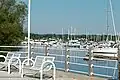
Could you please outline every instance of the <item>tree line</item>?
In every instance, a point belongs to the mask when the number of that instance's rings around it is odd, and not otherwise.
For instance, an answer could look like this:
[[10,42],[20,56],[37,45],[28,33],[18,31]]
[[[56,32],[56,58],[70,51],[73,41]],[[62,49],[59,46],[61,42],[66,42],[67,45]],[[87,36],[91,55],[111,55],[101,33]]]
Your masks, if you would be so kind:
[[[39,34],[31,33],[31,37],[33,40],[38,39],[56,39],[57,40],[61,39],[65,41],[73,39],[72,40],[78,39],[92,41],[108,41],[106,40],[111,41],[115,41],[116,39],[119,40],[119,36],[117,35],[118,36],[112,35],[95,35],[97,34],[87,35],[83,34],[79,35],[69,35],[68,37],[68,34],[62,34],[64,35],[60,34]],[[27,34],[26,35],[27,37]]]

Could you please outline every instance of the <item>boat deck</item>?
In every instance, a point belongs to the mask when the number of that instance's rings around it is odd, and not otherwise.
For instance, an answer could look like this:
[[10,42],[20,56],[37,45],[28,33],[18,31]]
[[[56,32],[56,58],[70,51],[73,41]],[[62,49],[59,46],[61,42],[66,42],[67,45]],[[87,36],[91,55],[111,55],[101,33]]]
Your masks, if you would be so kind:
[[[98,77],[94,77],[90,78],[89,76],[81,74],[79,74],[68,72],[61,71],[57,70],[56,73],[56,80],[106,80],[108,79]],[[19,73],[17,72],[13,72],[10,74],[9,74],[5,71],[0,71],[0,80],[39,80],[39,77],[35,76],[37,77],[34,77],[31,75],[30,74],[25,76],[24,78],[21,78]],[[50,75],[51,75],[51,72],[47,73],[45,73],[44,78],[43,80],[53,80]]]

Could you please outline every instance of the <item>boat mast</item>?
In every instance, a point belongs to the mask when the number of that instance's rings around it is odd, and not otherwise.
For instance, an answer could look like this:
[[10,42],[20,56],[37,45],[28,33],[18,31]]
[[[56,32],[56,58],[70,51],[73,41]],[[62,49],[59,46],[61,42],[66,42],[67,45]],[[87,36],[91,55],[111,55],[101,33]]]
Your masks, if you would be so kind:
[[87,43],[87,30],[85,28],[85,40]]
[[109,0],[110,6],[111,11],[109,12],[111,12],[112,22],[114,29],[115,41],[116,42],[117,38],[116,40],[117,32],[116,34],[116,29],[114,17],[113,10],[112,2],[113,1]]
[[72,25],[71,27],[71,41],[72,39]]
[[103,35],[103,40],[102,41],[106,40],[104,38],[104,32]]
[[106,41],[108,41],[109,35],[109,20],[108,22],[109,18],[108,16],[109,14],[109,6],[108,2],[110,1],[107,0],[107,4],[106,17],[106,22],[107,32],[107,36]]
[[69,36],[70,32],[69,34],[69,28],[68,30],[68,38],[67,38],[69,41]]
[[62,43],[64,40],[63,31],[63,27],[62,30]]
[[76,32],[76,28],[74,28],[74,39],[75,41]]

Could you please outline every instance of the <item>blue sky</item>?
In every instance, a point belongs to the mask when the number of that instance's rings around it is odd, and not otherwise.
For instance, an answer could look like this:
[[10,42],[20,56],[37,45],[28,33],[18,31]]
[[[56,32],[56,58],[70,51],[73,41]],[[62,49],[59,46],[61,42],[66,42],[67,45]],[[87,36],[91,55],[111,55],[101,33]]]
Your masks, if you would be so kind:
[[[62,33],[62,28],[64,29],[64,33],[67,33],[67,30],[70,29],[71,26],[76,29],[76,34],[85,34],[83,33],[90,34],[99,34],[106,33],[106,8],[107,0],[32,0],[31,20],[31,32],[34,33],[44,34],[49,33],[55,33],[59,34]],[[116,27],[117,32],[120,32],[120,8],[120,0],[112,0],[114,14]],[[110,28],[109,29],[109,33],[113,33],[113,29],[110,12],[109,14],[109,24]]]

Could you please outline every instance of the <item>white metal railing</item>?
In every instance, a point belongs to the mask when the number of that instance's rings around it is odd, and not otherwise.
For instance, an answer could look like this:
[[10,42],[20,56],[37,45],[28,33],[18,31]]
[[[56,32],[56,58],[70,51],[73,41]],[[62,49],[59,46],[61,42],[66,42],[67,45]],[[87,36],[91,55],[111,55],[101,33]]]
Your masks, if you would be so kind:
[[83,64],[79,63],[69,62],[70,64],[82,66],[88,66],[88,64]]
[[[49,51],[49,55],[51,56],[54,56],[59,57],[57,56],[62,57],[64,56],[65,58],[71,58],[70,59],[72,58],[74,60],[70,60],[65,63],[66,62],[56,60],[56,62],[61,62],[59,63],[63,62],[63,65],[67,65],[72,64],[70,65],[84,66],[89,67],[88,63],[83,63],[79,63],[79,61],[81,59],[87,58],[87,57],[82,56],[84,57],[82,57],[78,55],[81,50],[76,49],[78,50],[73,49],[72,50],[68,49],[70,50],[66,50],[67,51],[70,53],[66,55],[66,57],[65,56],[65,54],[66,53],[61,53],[57,54],[57,52],[55,55],[55,52],[50,53]],[[116,65],[117,61],[118,60],[104,59],[98,58],[94,58],[91,60],[102,61],[106,61],[115,63],[115,66],[111,67],[111,66],[104,65],[103,67],[103,65],[101,66],[97,64],[96,66],[94,63],[93,68],[95,67],[96,68],[101,68],[114,70],[113,75],[109,75],[105,74],[104,76],[104,74],[100,74],[94,73],[94,75],[96,75],[104,77],[114,77],[116,72],[115,70],[119,69],[116,67],[117,63]],[[69,68],[66,70],[69,71],[81,73],[90,74],[87,72],[75,70],[72,70]],[[58,49],[60,50],[64,50],[66,49]],[[89,62],[89,58],[88,56],[88,62]],[[70,55],[73,54],[75,55]],[[86,52],[88,52],[87,50]],[[79,59],[78,61],[77,59],[78,59]],[[50,48],[49,49],[50,51]],[[78,54],[77,52],[78,51]],[[71,53],[72,52],[74,53]]]
[[[20,59],[26,59],[28,54],[27,50],[27,47],[28,46],[0,46],[0,48],[4,48],[4,51],[0,51],[0,53],[4,53],[13,52],[17,54],[21,54]],[[25,51],[7,51],[7,48],[21,48],[19,49],[23,48],[21,49],[26,49]],[[33,53],[32,51],[31,54]],[[6,47],[6,51],[5,49]]]
[[114,67],[103,66],[93,65],[93,67],[102,68],[113,69],[119,69]]
[[0,46],[0,48],[27,48],[27,46]]
[[87,74],[89,73],[87,72],[75,70],[69,70],[69,71],[78,73]]
[[[54,56],[55,58],[55,62],[60,63],[65,66],[65,70],[64,68],[59,68],[61,67],[57,68],[57,69],[69,71],[80,73],[87,74],[89,74],[89,70],[88,72],[82,71],[81,71],[74,69],[72,70],[70,67],[69,69],[70,65],[72,65],[83,66],[84,68],[84,66],[89,68],[90,67],[89,64],[84,61],[82,63],[79,61],[81,61],[85,58],[86,58],[88,57],[80,56],[81,52],[80,54],[81,51],[89,52],[85,50],[76,49],[78,50],[72,49],[68,49],[64,47],[65,48],[60,48],[46,47],[45,49],[45,46],[40,47],[32,46],[31,47],[32,49],[30,50],[34,50],[34,49],[38,50],[37,52],[33,51],[35,52],[31,51],[31,55],[43,55]],[[111,77],[115,76],[117,68],[117,60],[103,59],[98,58],[94,58],[90,60],[94,61],[95,60],[100,61],[104,61],[115,62],[115,66],[108,66],[104,65],[104,66],[93,64],[93,66],[91,67],[95,68],[99,68],[110,69],[114,70],[113,75],[110,75],[98,74],[94,72],[94,75],[105,77]],[[0,46],[0,48],[5,47],[7,48],[12,47],[23,48],[27,48],[27,46]],[[27,52],[15,52],[18,53],[29,53]],[[3,52],[6,53],[10,51],[0,51],[1,52]],[[27,58],[27,56],[25,57],[19,57],[22,58]],[[88,63],[89,61],[89,56],[88,58]],[[40,51],[41,50],[43,51]],[[45,51],[46,50],[48,51]]]

